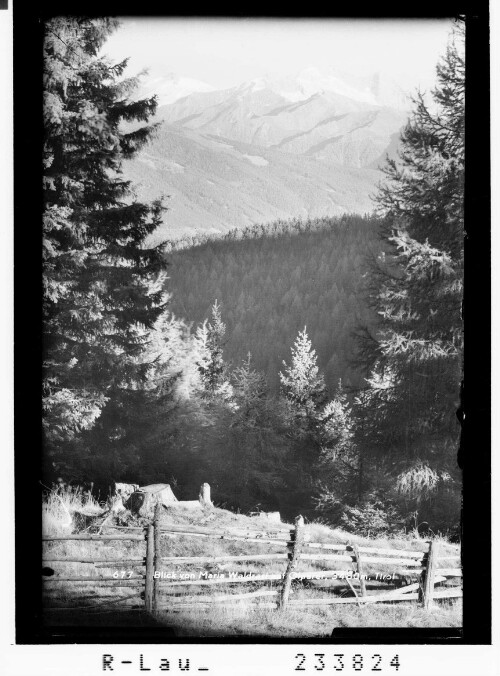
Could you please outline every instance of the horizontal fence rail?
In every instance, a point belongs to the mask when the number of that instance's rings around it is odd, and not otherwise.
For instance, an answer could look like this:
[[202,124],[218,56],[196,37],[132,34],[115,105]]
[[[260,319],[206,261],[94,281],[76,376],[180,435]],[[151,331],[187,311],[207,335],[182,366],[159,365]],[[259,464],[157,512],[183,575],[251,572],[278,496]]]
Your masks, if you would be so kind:
[[[153,616],[163,610],[179,612],[184,608],[213,608],[219,605],[267,607],[283,610],[289,607],[417,601],[425,608],[430,608],[434,600],[462,598],[461,586],[435,587],[440,584],[461,583],[460,553],[439,552],[439,542],[421,543],[410,549],[309,541],[302,517],[296,517],[295,526],[257,529],[239,527],[211,528],[199,526],[168,524],[160,521],[161,509],[157,506],[153,522],[144,527],[117,527],[121,534],[78,534],[42,537],[52,548],[43,557],[44,565],[63,564],[61,570],[43,578],[45,592],[52,597],[60,588],[57,583],[75,584],[84,592],[77,599],[89,601],[85,606],[64,605],[52,606],[46,610],[84,609],[90,613],[146,609]],[[257,543],[283,548],[282,552],[189,556],[165,555],[162,546],[169,547],[169,538],[209,538],[220,541]],[[126,551],[124,558],[93,557],[87,554],[61,556],[53,549],[59,543],[78,540],[88,542],[143,543],[142,553]],[[260,564],[264,567],[284,563],[282,571],[274,572],[235,570],[229,573],[222,564]],[[99,572],[109,570],[109,574],[70,576],[65,573],[65,564],[90,564]],[[132,594],[117,598],[103,593],[98,596],[85,593],[89,585],[103,588],[131,588]],[[175,595],[184,590],[201,588],[211,585],[227,585],[226,591],[209,596],[197,593]],[[321,590],[328,596],[314,598],[294,598],[310,588]],[[332,591],[344,585],[353,595],[344,598],[332,595]],[[162,566],[181,566],[187,566],[188,571],[167,573],[161,570]],[[193,566],[214,565],[213,571],[192,572]],[[233,584],[246,584],[248,590],[237,594]],[[345,565],[344,569],[324,569],[330,563]],[[253,583],[268,583],[271,587],[252,588]],[[395,588],[386,592],[389,575]],[[307,570],[300,570],[300,562],[306,564]],[[313,570],[314,563],[324,568]],[[385,590],[373,594],[373,588]]]
[[43,536],[42,541],[64,541],[68,540],[109,541],[120,540],[127,541],[125,540],[134,541],[143,541],[144,537],[140,535],[103,535],[81,534],[71,534],[73,535],[61,536]]

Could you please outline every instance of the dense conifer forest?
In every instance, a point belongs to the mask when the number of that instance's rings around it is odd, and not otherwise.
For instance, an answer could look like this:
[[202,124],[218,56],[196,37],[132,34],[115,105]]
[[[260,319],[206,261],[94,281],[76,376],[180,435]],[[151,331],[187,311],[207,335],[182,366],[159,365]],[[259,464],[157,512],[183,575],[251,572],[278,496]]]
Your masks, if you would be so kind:
[[347,216],[300,221],[282,221],[232,232],[220,238],[186,239],[175,242],[172,253],[167,256],[169,275],[167,287],[172,294],[170,306],[173,313],[199,324],[207,317],[215,300],[221,305],[226,328],[225,359],[236,364],[250,351],[255,367],[265,375],[271,391],[277,393],[279,389],[279,371],[290,350],[292,338],[305,326],[318,355],[318,363],[325,375],[327,385],[333,390],[341,379],[346,387],[360,387],[363,383],[363,369],[353,366],[355,355],[353,336],[360,324],[372,325],[376,317],[367,304],[366,289],[366,270],[368,261],[379,251],[381,244],[378,234],[380,223],[376,217]]

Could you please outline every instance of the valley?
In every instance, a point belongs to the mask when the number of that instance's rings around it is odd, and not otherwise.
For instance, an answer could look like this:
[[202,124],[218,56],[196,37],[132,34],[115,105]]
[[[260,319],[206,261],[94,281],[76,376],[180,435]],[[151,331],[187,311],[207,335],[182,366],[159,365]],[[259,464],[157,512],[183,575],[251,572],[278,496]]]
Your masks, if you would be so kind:
[[334,76],[323,76],[314,69],[307,69],[296,77],[278,80],[260,78],[226,90],[213,90],[203,84],[169,75],[170,89],[155,80],[160,92],[160,105],[155,119],[160,125],[153,140],[136,158],[124,165],[125,176],[134,183],[140,198],[150,200],[162,194],[169,196],[169,209],[161,226],[151,239],[155,243],[188,233],[205,232],[220,233],[278,219],[332,217],[347,213],[366,213],[373,210],[372,196],[381,177],[379,169],[387,154],[394,156],[400,131],[406,120],[405,110],[387,105],[376,97],[376,86],[357,88]]

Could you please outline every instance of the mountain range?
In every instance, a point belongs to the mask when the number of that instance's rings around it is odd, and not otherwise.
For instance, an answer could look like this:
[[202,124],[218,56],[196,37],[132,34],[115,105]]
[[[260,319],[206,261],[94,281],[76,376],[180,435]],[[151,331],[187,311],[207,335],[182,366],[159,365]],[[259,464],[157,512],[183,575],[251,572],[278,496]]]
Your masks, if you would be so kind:
[[198,231],[222,232],[280,218],[334,216],[347,212],[365,213],[373,208],[371,196],[382,176],[379,169],[386,156],[395,154],[401,129],[407,118],[407,111],[401,108],[404,96],[377,75],[364,78],[347,78],[336,71],[308,68],[293,76],[281,78],[261,77],[228,89],[216,89],[203,82],[170,74],[152,78],[143,88],[142,95],[157,93],[160,103],[155,121],[161,122],[155,137],[134,160],[126,163],[123,173],[135,183],[140,198],[153,199],[162,193],[170,196],[165,222],[154,238],[160,240]]

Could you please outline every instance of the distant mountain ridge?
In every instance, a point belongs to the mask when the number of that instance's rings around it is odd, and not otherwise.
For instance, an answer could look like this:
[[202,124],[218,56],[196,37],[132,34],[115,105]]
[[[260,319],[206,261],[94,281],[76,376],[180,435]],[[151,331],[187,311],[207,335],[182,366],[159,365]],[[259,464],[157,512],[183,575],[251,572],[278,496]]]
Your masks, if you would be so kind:
[[215,88],[208,84],[195,79],[177,75],[172,73],[163,76],[161,75],[148,79],[147,83],[141,89],[141,96],[146,97],[152,96],[156,94],[160,105],[167,105],[196,92],[206,92],[213,91]]
[[160,100],[168,103],[159,107],[156,118],[162,124],[155,139],[136,159],[125,166],[125,173],[137,186],[142,197],[155,198],[162,192],[171,196],[170,209],[156,239],[202,230],[222,232],[280,218],[332,216],[347,212],[366,212],[373,208],[371,197],[381,176],[378,168],[388,154],[393,155],[408,113],[380,103],[382,82],[377,76],[345,81],[332,69],[323,72],[309,67],[294,77],[281,78],[261,77],[228,89],[216,90],[204,83],[170,74],[147,84],[152,94],[155,85]]

